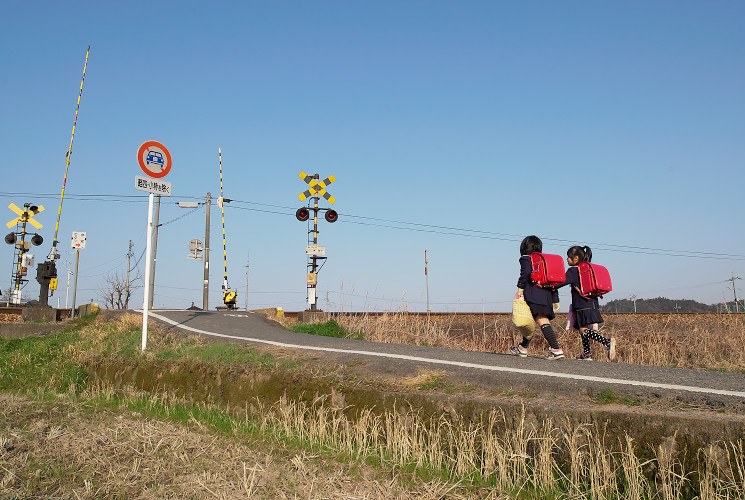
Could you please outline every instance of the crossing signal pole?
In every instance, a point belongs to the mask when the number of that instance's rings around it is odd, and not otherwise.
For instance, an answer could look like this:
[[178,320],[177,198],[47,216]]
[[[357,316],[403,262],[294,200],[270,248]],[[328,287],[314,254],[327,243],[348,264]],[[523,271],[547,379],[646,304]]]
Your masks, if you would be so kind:
[[309,185],[309,189],[297,196],[302,201],[309,198],[313,199],[313,207],[301,207],[296,212],[296,217],[300,222],[308,221],[310,217],[310,210],[313,210],[313,230],[308,233],[312,235],[312,243],[309,237],[309,244],[305,249],[310,261],[307,265],[308,270],[306,283],[308,292],[308,300],[311,311],[317,311],[317,275],[319,271],[318,260],[326,260],[325,247],[318,246],[318,212],[323,210],[326,221],[332,223],[338,220],[338,214],[335,210],[327,208],[320,208],[318,203],[321,195],[333,205],[336,199],[326,191],[326,187],[335,181],[333,174],[319,183],[319,173],[312,176],[302,172],[298,176]]
[[[15,304],[20,304],[21,300],[21,284],[29,282],[25,278],[28,272],[28,268],[34,266],[33,255],[29,254],[31,244],[38,246],[43,243],[43,238],[39,235],[35,233],[30,242],[25,241],[27,224],[34,226],[37,230],[44,227],[32,217],[43,211],[45,207],[32,205],[31,203],[25,203],[23,211],[12,202],[8,207],[17,214],[16,218],[6,223],[7,228],[16,227],[16,231],[7,234],[5,238],[5,242],[14,246],[14,271],[12,277],[13,284],[10,301]],[[44,294],[46,298],[47,290],[44,288]]]

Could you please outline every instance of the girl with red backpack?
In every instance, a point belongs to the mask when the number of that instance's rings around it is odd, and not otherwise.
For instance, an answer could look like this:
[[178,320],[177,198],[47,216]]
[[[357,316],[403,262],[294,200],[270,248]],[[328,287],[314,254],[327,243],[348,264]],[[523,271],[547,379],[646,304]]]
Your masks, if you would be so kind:
[[[518,291],[515,296],[516,300],[523,296],[529,307],[535,321],[539,326],[550,347],[547,359],[559,359],[564,358],[564,354],[558,343],[555,333],[550,323],[555,316],[555,312],[558,307],[558,294],[555,289],[540,286],[530,280],[533,272],[533,267],[530,254],[542,252],[542,241],[535,234],[524,238],[520,246],[520,275],[517,283]],[[527,349],[531,340],[523,334],[523,339],[520,344],[510,347],[510,353],[522,357],[527,357]]]
[[592,252],[588,246],[573,246],[567,250],[567,264],[570,266],[566,273],[566,281],[555,288],[571,284],[571,292],[572,302],[571,307],[574,317],[573,322],[570,315],[570,321],[569,328],[578,330],[581,336],[583,351],[576,359],[593,360],[590,345],[591,339],[604,345],[609,358],[612,362],[616,356],[616,341],[614,337],[607,338],[600,335],[597,329],[597,324],[604,322],[599,311],[598,297],[582,295],[579,265],[583,262],[591,262]]

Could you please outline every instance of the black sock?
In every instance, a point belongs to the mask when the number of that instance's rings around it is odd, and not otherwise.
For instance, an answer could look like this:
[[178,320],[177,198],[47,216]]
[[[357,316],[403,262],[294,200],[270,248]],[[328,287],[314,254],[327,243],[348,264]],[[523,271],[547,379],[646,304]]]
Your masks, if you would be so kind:
[[596,341],[605,345],[609,345],[610,343],[610,339],[602,336],[596,331],[588,329],[584,331],[589,332],[588,337]]
[[583,349],[584,354],[589,355],[591,354],[590,341],[590,334],[591,330],[589,329],[585,329],[581,334],[581,338]]
[[560,348],[555,334],[551,325],[550,324],[546,324],[541,326],[541,330],[544,336],[549,344],[551,348],[556,349]]
[[526,349],[528,348],[531,341],[531,339],[529,339],[523,338],[522,342],[519,345]]

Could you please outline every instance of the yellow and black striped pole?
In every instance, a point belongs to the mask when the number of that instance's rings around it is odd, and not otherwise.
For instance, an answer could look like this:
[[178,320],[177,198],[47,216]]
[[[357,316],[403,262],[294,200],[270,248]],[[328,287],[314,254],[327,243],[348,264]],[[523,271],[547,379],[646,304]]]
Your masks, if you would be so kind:
[[68,151],[66,155],[66,165],[62,188],[61,192],[57,218],[52,248],[48,257],[51,261],[59,258],[59,254],[57,251],[58,235],[60,220],[62,206],[72,151],[72,149],[77,120],[82,94],[88,59],[90,51],[90,45],[88,45],[85,60],[79,93],[77,101],[75,116],[72,130],[71,139]]
[[14,292],[12,296],[13,303],[20,304],[20,296],[21,298],[20,285],[24,282],[22,273],[23,265],[23,254],[27,251],[25,245],[26,226],[29,219],[29,210],[30,204],[26,203],[24,206],[24,210],[20,218],[21,229],[20,234],[21,236],[20,241],[20,245],[16,245],[19,251],[14,283]]
[[222,166],[221,159],[221,148],[219,148],[219,162],[220,184],[220,203],[222,223],[223,248],[224,252],[224,276],[223,289],[227,291],[228,287],[227,270],[226,242],[225,224],[224,209],[223,186]]
[[223,296],[225,305],[230,309],[235,308],[236,300],[236,293],[229,290],[227,270],[226,234],[225,229],[224,204],[226,200],[224,199],[223,192],[223,181],[221,155],[221,148],[218,149],[219,155],[220,183],[220,190],[221,194],[219,200],[219,204],[221,209],[222,221],[223,248],[224,258],[224,271]]

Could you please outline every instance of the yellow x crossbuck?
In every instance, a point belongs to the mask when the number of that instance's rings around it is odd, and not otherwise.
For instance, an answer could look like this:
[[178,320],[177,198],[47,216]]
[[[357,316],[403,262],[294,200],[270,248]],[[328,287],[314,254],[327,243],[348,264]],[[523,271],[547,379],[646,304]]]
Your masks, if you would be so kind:
[[312,176],[308,175],[304,172],[302,172],[298,175],[311,187],[309,189],[299,195],[298,196],[301,201],[316,194],[317,193],[323,197],[332,204],[335,202],[335,198],[328,193],[325,189],[326,187],[335,181],[335,177],[332,175],[319,182]]
[[[24,210],[20,208],[13,203],[12,203],[7,207],[19,216],[5,224],[9,228],[10,228],[22,222],[25,214]],[[39,230],[44,226],[33,218],[33,216],[43,211],[44,211],[44,207],[40,205],[34,210],[28,210],[27,214],[27,221],[38,230]]]

